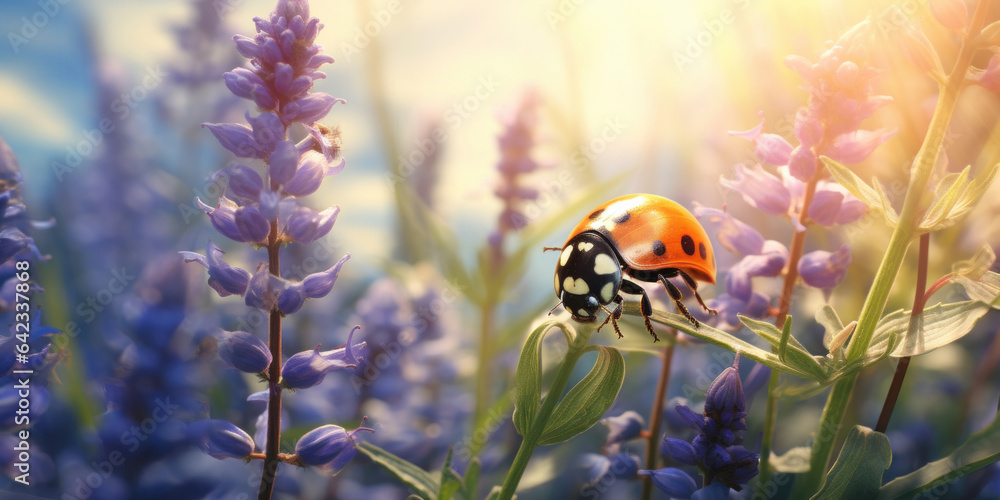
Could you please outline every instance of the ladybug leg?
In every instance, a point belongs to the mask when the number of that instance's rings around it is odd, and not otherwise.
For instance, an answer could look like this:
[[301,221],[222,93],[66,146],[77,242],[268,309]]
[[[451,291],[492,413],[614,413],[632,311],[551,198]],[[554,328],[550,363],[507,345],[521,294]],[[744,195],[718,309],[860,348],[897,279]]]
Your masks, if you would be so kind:
[[621,317],[623,313],[623,298],[618,294],[613,300],[617,305],[613,311],[608,311],[605,307],[604,309],[608,316],[600,326],[595,331],[599,332],[602,327],[606,325],[609,321],[612,323],[613,327],[619,338],[623,338],[623,336],[617,322]]
[[664,286],[669,295],[674,301],[680,313],[694,325],[696,329],[700,327],[700,322],[695,318],[691,314],[686,307],[681,301],[683,296],[679,289],[665,277],[661,273],[658,278]]
[[640,311],[643,317],[646,328],[656,343],[659,339],[653,328],[649,318],[652,313],[652,307],[651,302],[644,288],[633,282],[626,280],[622,280],[620,292],[635,295],[640,295]]
[[698,292],[697,287],[697,282],[686,273],[682,271],[678,271],[679,276],[681,276],[684,281],[694,293],[696,298],[698,302],[703,308],[707,312],[713,315],[717,315],[717,311],[707,306]]

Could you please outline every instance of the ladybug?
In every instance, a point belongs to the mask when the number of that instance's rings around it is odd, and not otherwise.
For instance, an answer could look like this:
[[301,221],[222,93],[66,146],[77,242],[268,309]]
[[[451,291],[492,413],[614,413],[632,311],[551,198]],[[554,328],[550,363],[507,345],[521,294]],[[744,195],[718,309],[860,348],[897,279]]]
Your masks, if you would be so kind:
[[[680,276],[695,295],[699,304],[712,315],[717,312],[707,307],[697,290],[697,281],[716,284],[716,268],[712,246],[705,230],[687,209],[670,199],[650,194],[632,194],[613,199],[597,207],[579,222],[562,247],[548,247],[544,249],[561,251],[555,270],[554,286],[557,297],[576,321],[587,323],[596,321],[598,310],[604,310],[608,315],[598,330],[610,321],[621,339],[622,335],[617,323],[623,312],[623,293],[642,297],[640,309],[648,332],[658,341],[649,319],[652,312],[651,303],[645,291],[636,281],[662,283],[680,311],[697,329],[700,325],[681,301],[683,293],[667,279]],[[617,305],[611,312],[605,306],[612,303]]]

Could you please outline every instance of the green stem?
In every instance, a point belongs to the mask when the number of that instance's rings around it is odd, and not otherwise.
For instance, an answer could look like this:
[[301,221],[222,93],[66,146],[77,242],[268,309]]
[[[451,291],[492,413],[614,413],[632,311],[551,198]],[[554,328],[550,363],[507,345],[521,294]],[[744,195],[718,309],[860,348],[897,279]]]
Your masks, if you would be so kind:
[[495,312],[495,301],[488,296],[482,305],[481,317],[480,340],[476,383],[475,402],[473,418],[473,429],[479,428],[491,399],[491,367],[493,319]]
[[[848,347],[847,357],[849,361],[860,359],[869,348],[875,328],[884,308],[906,251],[919,223],[918,217],[923,212],[929,181],[975,48],[970,39],[980,32],[985,22],[989,2],[981,0],[977,6],[970,28],[970,37],[964,41],[953,70],[941,92],[925,139],[914,161],[910,180],[899,219],[860,315],[856,331]],[[810,497],[823,481],[836,436],[858,377],[857,371],[837,381],[830,393],[812,447],[810,470],[802,476],[796,490],[796,497]]]
[[772,473],[772,468],[770,465],[770,458],[777,412],[777,401],[776,390],[780,380],[780,372],[772,369],[769,380],[765,413],[765,417],[761,450],[759,465],[758,492],[765,492]]
[[542,405],[532,424],[526,433],[509,471],[502,485],[498,500],[510,500],[515,493],[518,485],[549,419],[566,387],[576,363],[583,354],[589,339],[589,335],[578,332],[567,353],[560,365],[550,389],[542,401]]

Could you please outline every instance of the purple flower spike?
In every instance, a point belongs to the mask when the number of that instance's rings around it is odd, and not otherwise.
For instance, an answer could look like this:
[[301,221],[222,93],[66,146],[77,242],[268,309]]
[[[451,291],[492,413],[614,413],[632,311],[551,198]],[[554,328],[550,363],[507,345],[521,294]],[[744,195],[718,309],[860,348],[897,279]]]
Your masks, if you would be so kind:
[[772,165],[778,166],[787,164],[793,147],[789,142],[782,137],[776,134],[763,134],[762,131],[765,121],[763,112],[760,112],[761,120],[757,126],[749,130],[741,132],[729,132],[731,135],[744,138],[754,143],[755,147],[755,153],[761,160]]
[[267,153],[273,153],[280,141],[284,140],[285,134],[285,126],[275,113],[268,112],[262,113],[256,117],[251,118],[248,111],[245,115],[247,121],[251,126],[254,138],[261,150]]
[[223,330],[219,344],[219,356],[231,367],[247,373],[261,373],[271,364],[272,357],[267,345],[256,336],[246,332],[240,331],[229,332]]
[[216,459],[236,458],[241,459],[249,455],[254,449],[253,439],[241,429],[225,420],[217,420],[213,419],[197,421],[189,425],[188,430],[192,441],[200,447],[202,451]]
[[197,262],[208,269],[209,279],[208,284],[222,297],[233,295],[244,295],[250,282],[251,277],[250,273],[243,269],[231,266],[222,259],[223,251],[210,243],[205,255],[184,251],[180,252],[186,262]]
[[347,431],[342,427],[334,425],[326,425],[306,433],[297,443],[295,449],[300,461],[305,465],[318,467],[323,470],[332,474],[336,474],[354,458],[357,450],[356,434],[361,431],[374,432],[372,428],[360,427],[352,431]]
[[656,470],[639,470],[637,474],[650,476],[656,488],[670,497],[678,499],[690,499],[698,488],[697,484],[693,478],[685,472],[676,468],[669,467]]
[[802,257],[798,267],[799,273],[806,284],[813,287],[823,289],[831,289],[842,283],[852,259],[849,245],[844,244],[838,251],[833,253],[821,250],[808,253]]
[[749,167],[739,164],[736,167],[735,179],[731,180],[722,178],[720,182],[724,186],[741,194],[746,203],[758,209],[773,215],[782,215],[787,214],[791,203],[791,196],[788,190],[778,177],[766,171],[759,165]]

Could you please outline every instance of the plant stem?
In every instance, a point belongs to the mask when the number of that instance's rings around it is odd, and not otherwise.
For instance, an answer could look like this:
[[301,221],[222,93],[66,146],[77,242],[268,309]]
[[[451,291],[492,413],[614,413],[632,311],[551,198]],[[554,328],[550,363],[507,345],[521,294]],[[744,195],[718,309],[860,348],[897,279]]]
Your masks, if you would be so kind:
[[[268,342],[272,360],[268,368],[269,390],[267,439],[260,485],[259,489],[258,500],[270,500],[272,493],[276,474],[279,462],[281,387],[279,383],[281,372],[282,357],[281,340],[281,313],[276,309],[271,309],[269,317],[269,338]],[[278,226],[276,221],[271,221],[267,247],[269,270],[270,274],[279,276],[279,250],[281,245],[278,239]]]
[[[663,361],[650,414],[650,434],[647,445],[646,462],[646,469],[653,470],[657,468],[657,458],[659,447],[659,439],[664,400],[666,395],[669,382],[675,344],[672,340],[664,349],[663,356]],[[643,476],[642,499],[647,500],[651,498],[653,484],[648,476]]]
[[489,295],[484,301],[481,312],[480,340],[476,383],[475,402],[473,418],[473,429],[477,429],[485,415],[491,399],[491,364],[493,325],[495,310],[495,302]]
[[561,363],[549,391],[543,399],[542,404],[530,428],[522,441],[513,463],[502,485],[498,500],[511,500],[536,446],[552,413],[565,389],[576,363],[583,354],[589,337],[578,333]]
[[[911,313],[910,329],[906,335],[916,335],[920,333],[912,330],[916,324],[915,320],[923,311],[926,300],[925,293],[926,289],[929,245],[929,233],[925,233],[920,236],[919,247],[917,277],[913,307]],[[885,433],[900,392],[910,361],[910,356],[900,358],[875,429],[878,432]]]
[[[926,202],[928,183],[974,52],[975,44],[970,40],[982,30],[990,2],[981,0],[978,4],[970,26],[969,37],[964,40],[953,70],[941,92],[924,141],[914,161],[910,180],[899,219],[862,310],[855,333],[849,344],[847,355],[848,361],[860,359],[869,348],[875,328],[888,299],[889,294]],[[801,477],[796,489],[797,497],[809,497],[816,491],[824,477],[835,439],[858,377],[857,371],[838,380],[831,391],[822,415],[812,448],[810,470]]]
[[958,414],[951,432],[952,437],[951,442],[957,442],[965,423],[973,401],[976,401],[983,388],[989,380],[990,376],[1000,363],[1000,334],[995,334],[986,353],[980,363],[970,386],[962,400]]
[[[772,446],[774,428],[777,417],[777,402],[776,389],[780,382],[781,373],[776,370],[771,370],[769,378],[762,443],[759,466],[758,485],[759,491],[764,491],[772,473],[769,460]],[[789,313],[796,283],[799,275],[797,268],[804,251],[806,231],[796,231],[793,235],[788,262],[779,303],[779,308],[775,322],[778,329],[783,329]],[[805,227],[808,219],[808,209],[811,204],[821,173],[821,165],[817,159],[817,172],[808,182],[804,193],[802,209],[799,215],[799,223]]]

